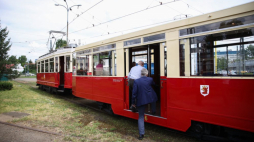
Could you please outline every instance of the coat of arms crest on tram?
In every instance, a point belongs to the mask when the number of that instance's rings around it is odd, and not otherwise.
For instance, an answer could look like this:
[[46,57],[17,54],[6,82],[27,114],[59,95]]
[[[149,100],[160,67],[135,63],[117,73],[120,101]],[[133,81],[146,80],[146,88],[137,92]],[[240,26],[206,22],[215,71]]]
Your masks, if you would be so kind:
[[209,85],[200,85],[200,91],[201,95],[206,96],[209,94]]

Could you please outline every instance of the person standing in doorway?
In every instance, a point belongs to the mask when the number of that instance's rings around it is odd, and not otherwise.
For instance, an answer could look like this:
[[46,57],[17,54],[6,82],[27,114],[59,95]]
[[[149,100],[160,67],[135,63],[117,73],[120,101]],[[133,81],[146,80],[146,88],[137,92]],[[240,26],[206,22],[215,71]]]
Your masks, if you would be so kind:
[[[134,80],[139,79],[141,76],[141,71],[144,67],[142,66],[144,66],[144,62],[143,61],[139,61],[138,64],[138,66],[133,66],[130,71],[128,75],[128,79],[129,91],[129,104],[131,107],[132,97],[132,92],[133,88]],[[133,62],[132,65],[134,65]]]
[[156,94],[152,87],[152,85],[156,85],[151,77],[147,77],[148,73],[147,69],[143,68],[141,71],[141,78],[135,80],[134,82],[132,96],[132,105],[133,107],[137,107],[139,115],[138,121],[139,135],[138,139],[141,140],[144,138],[145,131],[144,124],[144,115],[145,109],[147,104],[151,103],[152,109],[152,113],[155,113],[156,111],[156,102],[158,99]]

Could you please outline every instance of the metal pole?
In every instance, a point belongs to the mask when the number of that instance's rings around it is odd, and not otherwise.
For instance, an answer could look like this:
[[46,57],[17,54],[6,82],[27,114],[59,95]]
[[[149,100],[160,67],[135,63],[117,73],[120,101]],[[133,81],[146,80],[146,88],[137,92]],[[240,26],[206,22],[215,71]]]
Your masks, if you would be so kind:
[[69,11],[69,8],[67,2],[68,1],[63,0],[66,2],[67,16],[67,48],[69,44],[68,39],[68,17],[69,13],[68,15]]
[[68,15],[69,11],[68,6],[67,4],[67,47],[69,42],[68,41]]
[[67,36],[66,34],[67,42],[66,40],[67,43],[67,47],[69,45],[68,36],[68,17],[69,13],[68,15],[70,9],[75,6],[79,6],[78,7],[82,5],[74,5],[69,8],[67,3],[66,0],[64,0],[66,4],[66,7],[63,5],[59,4],[55,4],[55,6],[61,6],[65,7],[67,11],[67,34],[66,32]]

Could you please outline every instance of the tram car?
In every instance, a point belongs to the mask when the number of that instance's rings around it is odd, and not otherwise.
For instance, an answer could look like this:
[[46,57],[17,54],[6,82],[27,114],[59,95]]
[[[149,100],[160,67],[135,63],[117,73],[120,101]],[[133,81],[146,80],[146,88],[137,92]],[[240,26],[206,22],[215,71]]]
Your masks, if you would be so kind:
[[38,85],[40,89],[49,91],[50,92],[71,92],[72,86],[72,72],[73,66],[71,61],[72,55],[73,51],[74,53],[74,48],[68,47],[62,47],[62,48],[52,51],[44,55],[40,56],[38,60],[37,61],[37,85]]
[[[75,48],[74,52],[70,49],[66,52],[57,51],[52,54],[46,55],[39,59],[38,65],[37,84],[44,87],[58,88],[63,85],[65,88],[72,89],[72,94],[78,97],[93,100],[99,102],[100,107],[106,109],[115,114],[135,119],[138,119],[138,113],[130,111],[128,78],[127,77],[133,62],[144,61],[149,72],[149,77],[152,77],[157,87],[153,87],[158,97],[156,112],[155,114],[150,114],[150,105],[147,106],[145,114],[145,122],[150,123],[185,132],[191,132],[202,135],[220,136],[225,135],[233,137],[234,134],[244,135],[248,134],[253,135],[254,131],[254,91],[253,87],[254,79],[254,54],[253,50],[254,46],[254,2],[246,4],[174,22],[127,34]],[[51,68],[51,60],[56,64]],[[69,71],[66,65],[73,66]],[[73,70],[72,79],[70,77]]]

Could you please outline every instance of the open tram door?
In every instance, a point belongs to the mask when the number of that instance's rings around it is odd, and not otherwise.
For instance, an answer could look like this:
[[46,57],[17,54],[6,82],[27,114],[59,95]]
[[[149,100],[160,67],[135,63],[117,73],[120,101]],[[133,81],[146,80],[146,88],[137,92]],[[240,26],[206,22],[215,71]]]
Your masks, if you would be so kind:
[[[164,117],[166,117],[166,87],[165,66],[165,48],[163,43],[155,43],[157,44],[152,44],[130,48],[125,50],[125,61],[126,75],[127,77],[129,72],[133,66],[134,61],[136,66],[140,60],[141,62],[141,60],[145,63],[144,67],[148,70],[148,77],[152,78],[156,85],[152,87],[155,89],[153,90],[157,93],[158,100],[156,103],[156,114],[153,115]],[[125,83],[125,102],[127,109],[129,109],[131,105],[131,98],[129,92],[129,88],[127,80]],[[145,111],[146,115],[151,113],[151,105],[147,105],[147,107]]]
[[64,56],[60,56],[59,59],[60,63],[59,61],[60,64],[59,69],[60,78],[59,81],[60,79],[60,84],[59,88],[60,90],[64,90],[64,67],[65,61],[64,60]]

